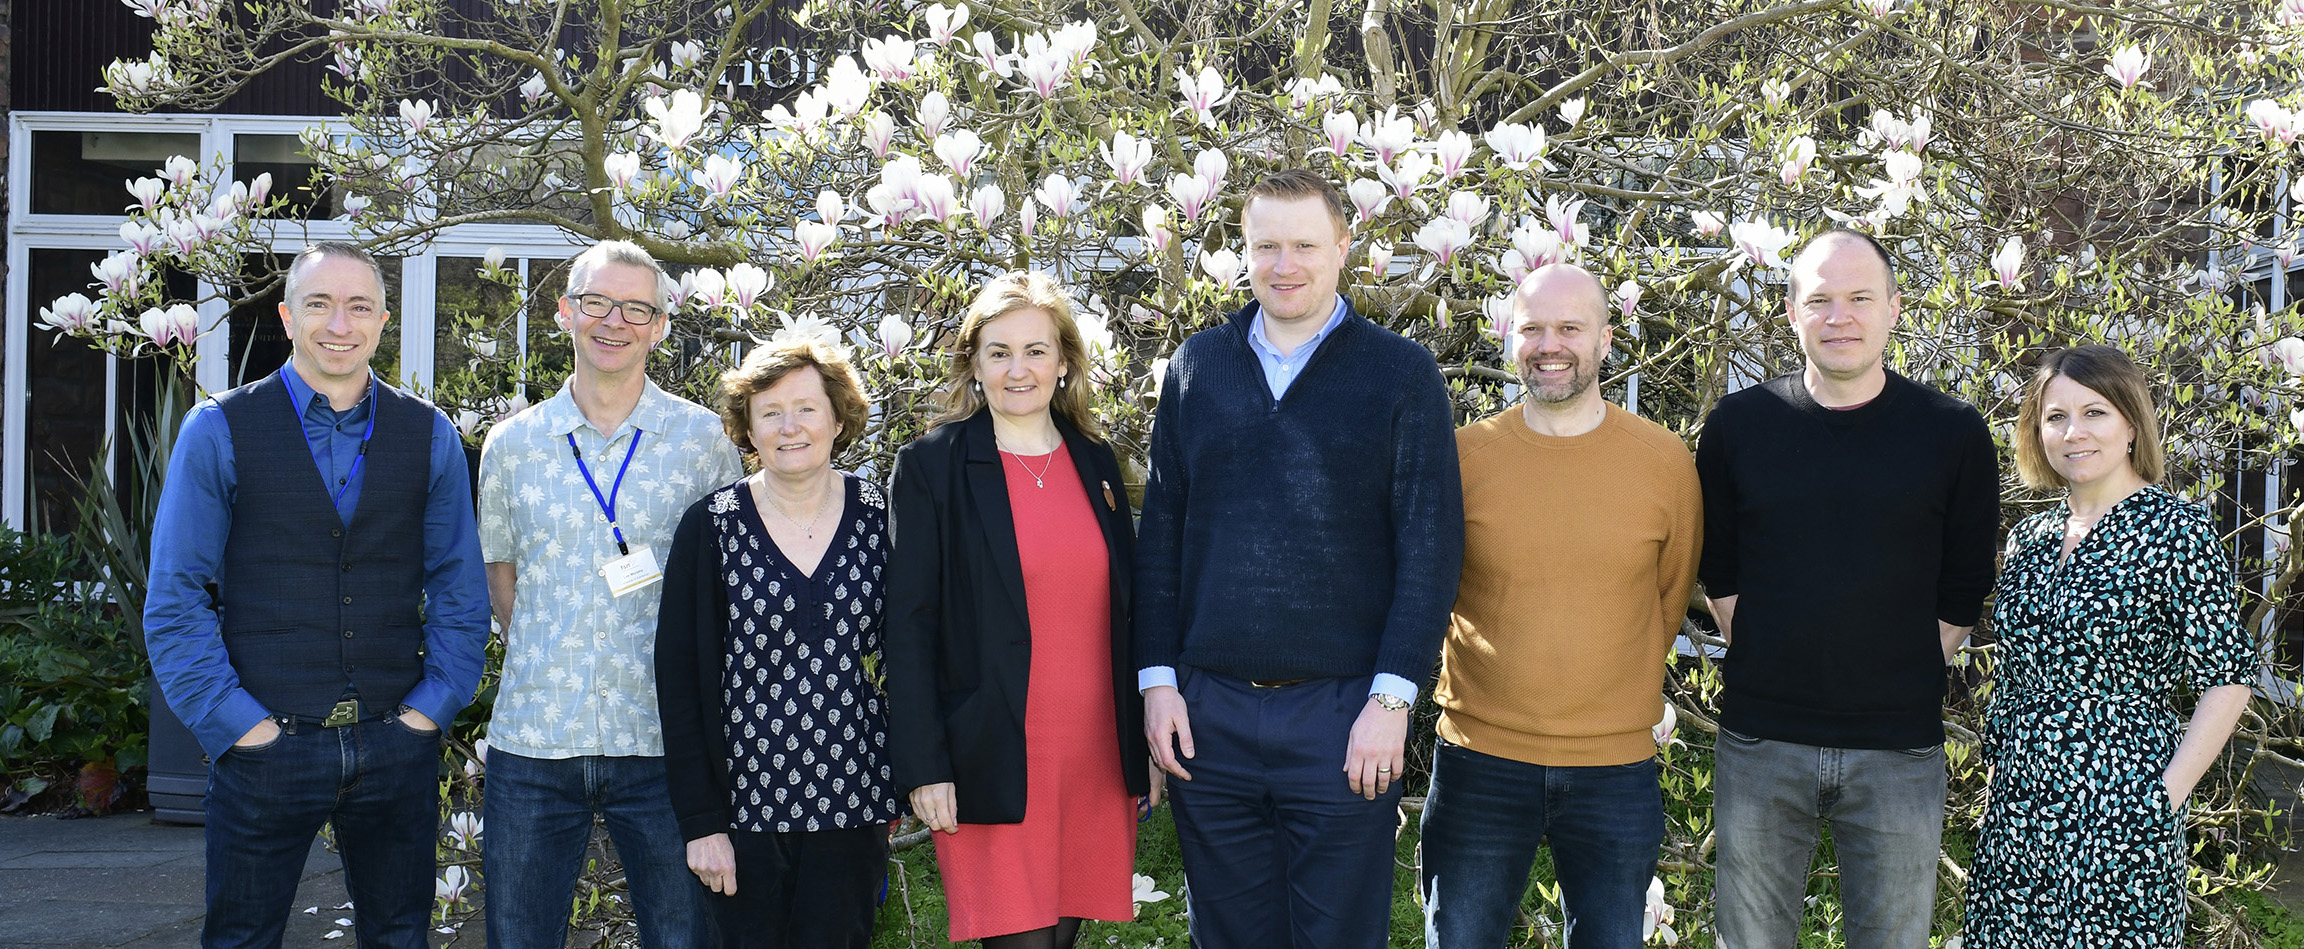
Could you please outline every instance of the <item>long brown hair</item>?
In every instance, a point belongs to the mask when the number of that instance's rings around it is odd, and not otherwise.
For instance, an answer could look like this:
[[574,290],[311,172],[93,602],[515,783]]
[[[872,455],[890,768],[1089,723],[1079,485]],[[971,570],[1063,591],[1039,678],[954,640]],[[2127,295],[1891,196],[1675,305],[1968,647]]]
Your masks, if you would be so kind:
[[1077,385],[1059,385],[1049,407],[1089,439],[1104,441],[1103,427],[1091,410],[1087,379],[1091,364],[1071,301],[1053,277],[1041,271],[1013,271],[987,280],[967,309],[954,346],[950,350],[942,396],[943,410],[930,424],[931,429],[972,417],[985,404],[973,363],[986,324],[1020,309],[1037,308],[1049,313],[1057,334],[1060,353],[1069,375],[1082,381]]

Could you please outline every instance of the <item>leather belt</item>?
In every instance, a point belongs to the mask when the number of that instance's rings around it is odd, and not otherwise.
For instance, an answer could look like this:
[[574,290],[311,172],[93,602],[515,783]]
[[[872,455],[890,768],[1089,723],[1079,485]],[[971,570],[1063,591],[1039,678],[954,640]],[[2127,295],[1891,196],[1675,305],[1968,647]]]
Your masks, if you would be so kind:
[[317,718],[292,714],[275,716],[276,721],[284,725],[289,724],[335,728],[383,717],[380,715],[366,715],[359,700],[355,698],[347,698],[335,704],[325,718]]

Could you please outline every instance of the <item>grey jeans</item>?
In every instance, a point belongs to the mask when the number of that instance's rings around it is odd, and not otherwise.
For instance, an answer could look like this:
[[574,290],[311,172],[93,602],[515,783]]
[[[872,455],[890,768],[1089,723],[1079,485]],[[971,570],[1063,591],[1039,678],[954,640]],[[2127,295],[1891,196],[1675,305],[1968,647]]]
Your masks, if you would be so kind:
[[1934,911],[1938,856],[1945,811],[1946,773],[1942,746],[1902,750],[1838,749],[1751,738],[1722,729],[1717,743],[1714,812],[1717,830],[1716,925],[1720,949],[1790,949],[1797,941],[1812,857],[1819,838],[1819,821],[1830,821],[1839,867],[1846,945],[1850,949],[1925,949]]

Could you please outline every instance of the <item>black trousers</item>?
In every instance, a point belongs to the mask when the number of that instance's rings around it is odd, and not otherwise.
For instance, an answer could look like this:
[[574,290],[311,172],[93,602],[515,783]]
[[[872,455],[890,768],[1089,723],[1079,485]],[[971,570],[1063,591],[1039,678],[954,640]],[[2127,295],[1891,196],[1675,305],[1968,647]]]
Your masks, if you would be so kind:
[[857,829],[786,833],[730,832],[735,857],[737,890],[732,896],[712,895],[721,948],[734,949],[870,949],[880,894],[887,875],[888,845],[887,825],[876,824]]

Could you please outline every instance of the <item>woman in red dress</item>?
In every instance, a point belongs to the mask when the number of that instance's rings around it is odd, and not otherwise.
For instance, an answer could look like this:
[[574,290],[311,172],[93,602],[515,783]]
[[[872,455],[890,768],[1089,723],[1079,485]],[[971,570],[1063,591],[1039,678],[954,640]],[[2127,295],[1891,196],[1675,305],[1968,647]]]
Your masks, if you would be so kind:
[[1126,920],[1133,917],[1132,880],[1138,798],[1157,799],[1135,683],[1128,628],[1133,523],[1119,465],[1090,409],[1085,383],[1088,355],[1067,299],[1045,273],[1012,273],[987,282],[965,315],[948,373],[946,409],[928,432],[899,452],[893,478],[886,646],[894,775],[918,816],[933,828],[954,941],[980,938],[988,949],[1071,947],[1082,919]]

